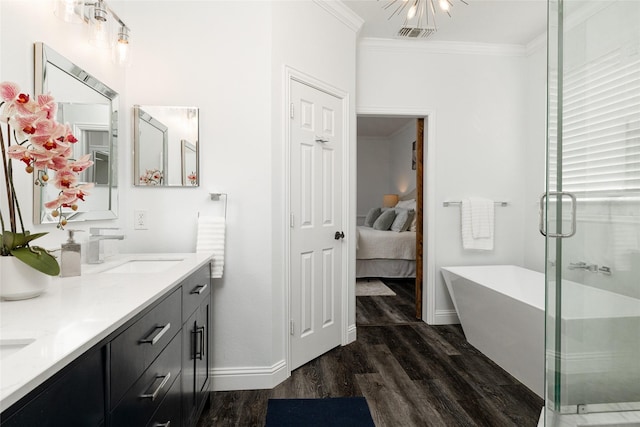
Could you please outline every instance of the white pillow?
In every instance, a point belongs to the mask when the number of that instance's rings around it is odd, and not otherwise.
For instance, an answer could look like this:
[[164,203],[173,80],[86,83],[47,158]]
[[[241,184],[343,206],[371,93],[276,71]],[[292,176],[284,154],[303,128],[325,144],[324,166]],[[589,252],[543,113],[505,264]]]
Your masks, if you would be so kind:
[[396,212],[396,216],[390,228],[391,231],[400,232],[406,231],[409,229],[410,225],[415,213],[415,211],[402,208],[393,208]]
[[402,200],[397,203],[395,207],[397,208],[401,208],[410,209],[416,210],[416,199],[410,199],[408,200]]

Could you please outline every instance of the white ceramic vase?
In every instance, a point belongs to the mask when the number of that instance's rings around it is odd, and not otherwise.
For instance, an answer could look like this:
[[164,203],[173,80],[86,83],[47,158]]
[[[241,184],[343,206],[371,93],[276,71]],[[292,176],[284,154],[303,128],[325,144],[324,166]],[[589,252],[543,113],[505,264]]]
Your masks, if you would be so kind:
[[37,297],[45,291],[47,287],[51,282],[51,276],[45,274],[29,266],[16,258],[12,256],[0,256],[0,298],[3,300],[19,300]]

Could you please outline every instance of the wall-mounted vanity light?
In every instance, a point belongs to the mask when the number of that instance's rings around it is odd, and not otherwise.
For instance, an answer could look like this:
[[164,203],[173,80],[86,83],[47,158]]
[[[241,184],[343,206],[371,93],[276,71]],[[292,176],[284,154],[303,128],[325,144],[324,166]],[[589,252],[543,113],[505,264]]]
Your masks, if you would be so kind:
[[[77,23],[88,23],[89,41],[94,46],[107,49],[111,48],[111,55],[113,62],[119,65],[129,65],[131,60],[130,29],[122,20],[107,4],[105,0],[97,0],[93,2],[86,2],[83,0],[54,0],[54,14],[58,17],[66,22]],[[117,26],[117,33],[111,26]]]

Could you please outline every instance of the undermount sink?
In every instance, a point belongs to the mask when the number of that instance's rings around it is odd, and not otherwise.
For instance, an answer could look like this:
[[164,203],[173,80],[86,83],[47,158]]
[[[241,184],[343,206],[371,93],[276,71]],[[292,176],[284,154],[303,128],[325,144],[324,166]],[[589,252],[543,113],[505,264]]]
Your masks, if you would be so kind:
[[153,260],[131,260],[117,266],[108,269],[102,272],[107,273],[157,273],[165,271],[183,261],[182,259],[157,259]]
[[28,338],[30,339],[0,339],[0,360],[22,349],[35,341],[35,339]]

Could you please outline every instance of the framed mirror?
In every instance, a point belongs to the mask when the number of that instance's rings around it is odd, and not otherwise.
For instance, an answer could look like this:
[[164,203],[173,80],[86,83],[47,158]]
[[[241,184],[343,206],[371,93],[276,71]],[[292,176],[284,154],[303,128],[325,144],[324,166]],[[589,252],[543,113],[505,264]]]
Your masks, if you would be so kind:
[[[70,208],[63,208],[63,215],[70,221],[100,220],[117,218],[118,205],[117,182],[117,145],[118,123],[117,117],[118,105],[118,94],[106,85],[46,45],[38,42],[35,46],[35,95],[50,93],[58,103],[57,120],[61,123],[69,123],[74,135],[79,140],[74,145],[73,157],[78,158],[90,152],[94,164],[80,175],[80,181],[95,183],[93,188],[84,202],[78,204],[78,208],[75,212]],[[57,197],[59,191],[52,185],[36,186],[34,188],[34,223],[38,224],[59,222],[44,207],[44,203]],[[54,175],[55,171],[49,171],[48,175]]]
[[134,186],[176,186],[195,187],[199,186],[199,154],[198,150],[199,128],[199,110],[195,107],[157,106],[134,105]]

